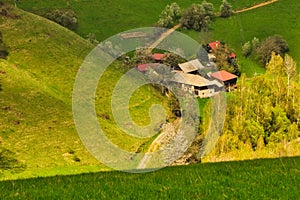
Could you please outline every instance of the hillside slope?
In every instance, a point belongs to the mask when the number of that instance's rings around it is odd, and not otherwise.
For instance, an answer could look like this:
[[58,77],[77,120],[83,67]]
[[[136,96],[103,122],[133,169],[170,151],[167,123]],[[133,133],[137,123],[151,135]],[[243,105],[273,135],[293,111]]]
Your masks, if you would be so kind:
[[0,29],[3,35],[4,41],[9,48],[10,54],[7,61],[3,60],[0,61],[1,79],[2,90],[0,93],[0,119],[1,117],[0,129],[1,145],[5,148],[10,150],[16,153],[16,158],[27,166],[27,170],[65,166],[95,164],[99,164],[85,149],[76,133],[72,116],[71,102],[73,82],[78,68],[84,57],[92,47],[90,44],[75,34],[43,18],[18,10],[13,11],[20,17],[18,19],[2,18],[0,25]]
[[[41,176],[46,175],[76,173],[83,171],[91,171],[109,169],[102,165],[90,155],[82,144],[75,128],[72,113],[72,90],[76,74],[84,58],[94,48],[91,44],[76,34],[50,21],[35,15],[17,9],[10,10],[18,16],[16,19],[3,17],[0,21],[0,27],[5,43],[8,47],[10,52],[8,60],[0,60],[0,79],[2,91],[0,91],[0,115],[1,119],[0,128],[0,136],[1,146],[15,153],[15,158],[23,163],[28,167],[19,177]],[[100,79],[97,94],[96,111],[99,116],[99,121],[104,128],[107,135],[112,142],[124,149],[134,152],[143,144],[152,138],[141,139],[133,137],[126,134],[119,129],[112,116],[110,106],[111,96],[114,86],[126,70],[120,62],[116,61],[108,68]],[[141,125],[149,123],[148,111],[153,103],[162,103],[167,110],[168,101],[158,91],[151,87],[145,86],[138,89],[131,99],[129,108],[134,120]]]

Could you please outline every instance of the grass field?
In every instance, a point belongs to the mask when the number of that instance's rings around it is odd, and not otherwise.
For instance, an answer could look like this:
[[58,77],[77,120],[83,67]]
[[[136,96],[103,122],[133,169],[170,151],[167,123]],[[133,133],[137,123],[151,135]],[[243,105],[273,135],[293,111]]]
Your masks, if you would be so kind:
[[[75,128],[72,113],[72,90],[76,74],[85,56],[92,50],[93,46],[76,34],[45,19],[16,9],[15,13],[19,15],[21,19],[1,19],[0,26],[4,41],[9,48],[10,54],[7,61],[0,59],[1,80],[2,90],[0,94],[0,135],[1,145],[15,153],[17,159],[26,165],[26,171],[19,174],[6,174],[6,177],[0,176],[0,179],[9,177],[21,177],[37,176],[65,173],[69,169],[71,173],[75,172],[73,166],[78,166],[78,172],[89,171],[107,170],[108,168],[100,164],[94,157],[90,155],[82,144]],[[117,145],[124,149],[135,151],[150,138],[141,140],[127,135],[117,128],[110,111],[110,97],[114,85],[126,70],[119,63],[115,63],[108,68],[100,81],[97,94],[100,100],[96,102],[96,110],[98,114],[107,114],[109,119],[99,118],[100,123],[107,130],[106,135]],[[133,115],[133,119],[138,121],[142,125],[149,123],[148,110],[152,103],[162,103],[167,108],[167,100],[157,91],[150,87],[146,86],[141,88],[136,92],[135,97],[144,97],[144,99],[132,97],[130,109]]]
[[[248,77],[266,72],[259,64],[252,59],[246,59],[242,57],[241,48],[242,44],[252,39],[254,36],[260,38],[261,40],[270,35],[279,34],[283,36],[287,39],[290,46],[292,56],[299,62],[300,42],[297,36],[299,33],[299,26],[297,14],[299,7],[299,3],[291,0],[280,0],[279,2],[254,10],[239,14],[229,19],[218,19],[212,25],[212,31],[209,33],[200,33],[182,30],[185,33],[200,42],[209,42],[215,40],[222,40],[229,44],[233,49],[237,53],[242,70]],[[71,7],[78,14],[79,22],[78,29],[75,31],[85,38],[88,33],[94,33],[99,41],[101,41],[113,35],[126,30],[139,27],[152,26],[156,22],[161,11],[167,4],[174,1],[149,1],[141,0],[137,2],[127,1],[96,2],[92,1],[82,3],[82,1],[49,1],[45,2],[30,0],[28,1],[19,3],[19,7],[29,11],[41,14],[55,8],[66,8]],[[252,6],[266,0],[258,0],[232,1],[233,9],[236,10]],[[196,2],[191,0],[177,2],[181,7],[185,8]],[[218,11],[221,1],[215,0],[209,0],[214,4],[216,12]],[[110,9],[110,13],[105,11]]]
[[120,172],[110,172],[94,173],[72,176],[56,176],[54,177],[0,182],[0,199],[7,199],[15,198],[20,199],[124,199],[299,199],[300,165],[300,157],[286,158],[263,160],[258,160],[239,162],[233,162],[198,164],[189,166],[175,167],[169,167],[155,172],[143,174],[128,174]]
[[[101,41],[111,36],[120,32],[135,28],[153,26],[158,19],[159,15],[166,5],[175,1],[173,0],[158,1],[154,0],[143,0],[135,1],[125,0],[103,1],[65,0],[37,1],[38,0],[28,0],[24,1],[20,1],[19,6],[21,8],[31,12],[42,13],[52,9],[61,8],[72,8],[77,13],[79,20],[79,25],[76,32],[85,37],[90,33],[94,33],[99,41]],[[260,2],[264,2],[266,0],[249,0],[239,1],[229,0],[232,4],[234,9],[239,9],[251,6]],[[189,6],[193,3],[201,3],[201,1],[189,0],[176,1],[183,9]],[[215,9],[217,12],[222,1],[218,0],[210,0],[207,2],[213,2]],[[13,0],[6,0],[11,2]]]

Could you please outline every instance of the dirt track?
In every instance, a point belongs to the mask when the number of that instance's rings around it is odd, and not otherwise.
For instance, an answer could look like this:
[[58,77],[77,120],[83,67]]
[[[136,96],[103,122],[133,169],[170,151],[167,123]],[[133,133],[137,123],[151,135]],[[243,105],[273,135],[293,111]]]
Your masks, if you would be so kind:
[[274,3],[278,1],[279,0],[269,0],[269,1],[258,4],[251,7],[242,9],[234,12],[236,13],[240,13],[255,9],[259,8],[260,7],[261,7]]

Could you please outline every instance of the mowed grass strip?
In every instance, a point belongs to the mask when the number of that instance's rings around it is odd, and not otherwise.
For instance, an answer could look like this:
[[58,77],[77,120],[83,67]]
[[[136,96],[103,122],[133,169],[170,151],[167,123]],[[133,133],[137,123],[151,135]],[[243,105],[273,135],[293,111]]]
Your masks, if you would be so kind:
[[286,158],[262,160],[256,160],[240,162],[233,162],[198,164],[189,166],[175,167],[169,167],[155,172],[143,174],[131,174],[119,172],[109,172],[95,173],[72,176],[58,176],[54,177],[0,182],[0,195],[1,199],[17,198],[24,199],[56,198],[63,199],[299,199],[300,167],[300,157]]

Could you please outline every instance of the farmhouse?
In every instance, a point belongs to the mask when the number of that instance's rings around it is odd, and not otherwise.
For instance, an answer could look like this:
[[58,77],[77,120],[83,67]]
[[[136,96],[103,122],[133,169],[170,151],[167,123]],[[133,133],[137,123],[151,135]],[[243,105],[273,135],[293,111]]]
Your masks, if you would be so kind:
[[204,67],[200,62],[198,59],[195,59],[184,63],[178,64],[179,68],[185,73],[188,73],[195,74],[200,70],[204,69]]
[[[206,74],[204,77],[198,73],[205,68],[198,59],[195,59],[184,63],[178,64],[180,70],[173,70],[174,75],[169,82],[185,91],[187,91],[201,98],[205,98],[213,96],[224,89],[224,88],[228,91],[236,87],[237,76],[228,72],[224,70]],[[152,67],[161,67],[165,65],[163,65],[157,62],[153,63],[139,64],[137,67],[138,71],[143,73],[147,71]],[[153,54],[154,60],[162,60],[166,54]]]
[[233,86],[234,88],[236,87],[237,77],[237,76],[228,72],[224,70],[220,71],[219,71],[212,73],[208,74],[208,76],[214,79],[220,81],[218,82],[224,83],[226,90],[230,91],[230,90]]
[[154,53],[152,56],[152,60],[154,60],[156,62],[162,62],[166,60],[169,55],[170,54],[166,54]]
[[174,71],[175,73],[173,84],[177,85],[182,89],[191,93],[201,98],[205,98],[214,96],[216,94],[223,89],[223,84],[215,80],[209,80],[198,75],[184,73],[181,71]]
[[216,42],[212,42],[207,45],[208,51],[210,54],[213,50],[214,51],[221,46],[221,42],[219,41],[214,41]]

